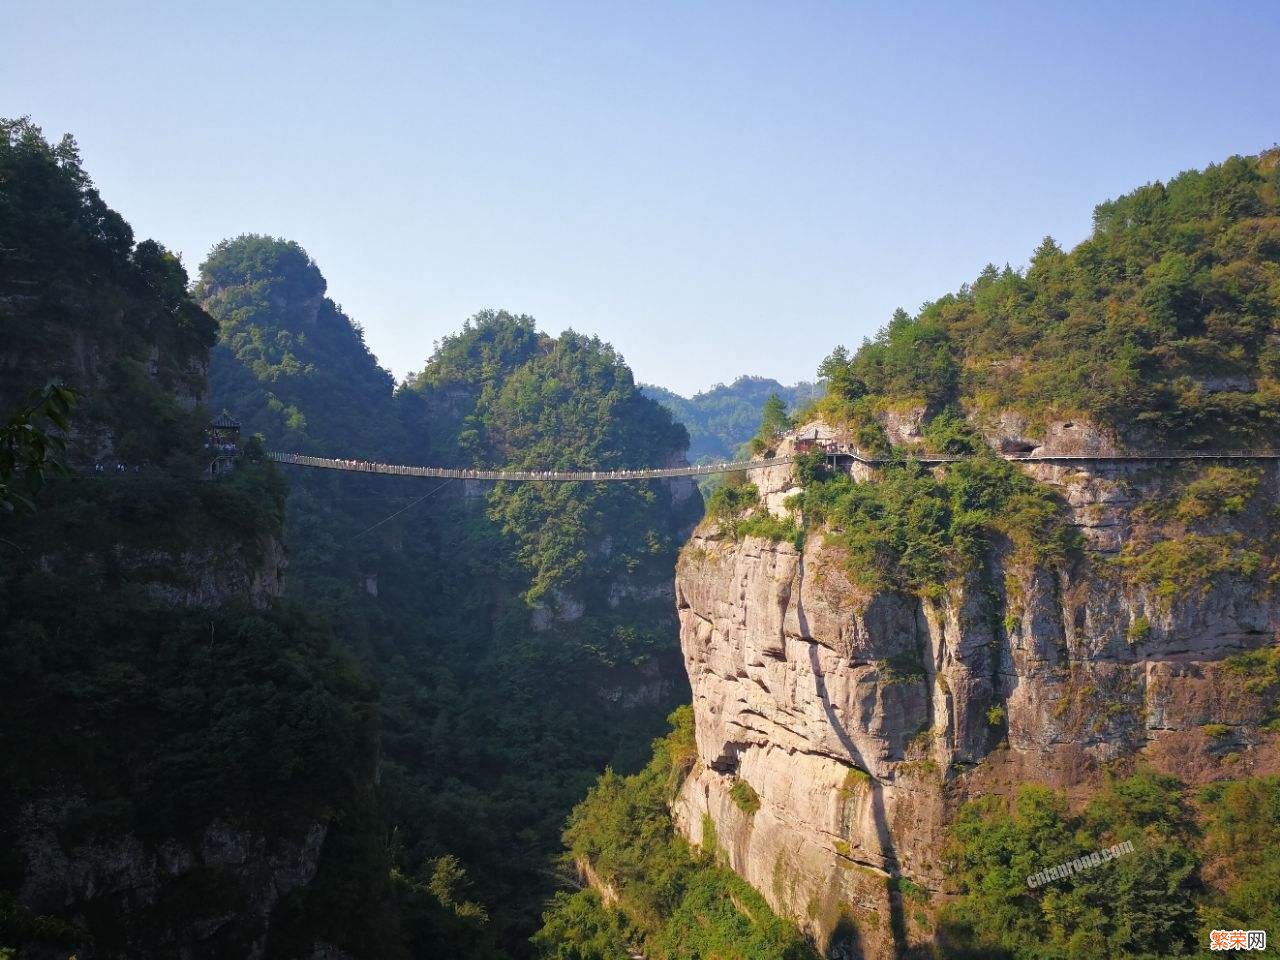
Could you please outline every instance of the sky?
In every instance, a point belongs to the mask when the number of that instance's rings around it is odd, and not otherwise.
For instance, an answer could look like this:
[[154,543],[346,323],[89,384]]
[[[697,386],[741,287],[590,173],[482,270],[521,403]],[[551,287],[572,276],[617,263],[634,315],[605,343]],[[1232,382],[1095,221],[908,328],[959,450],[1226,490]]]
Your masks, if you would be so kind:
[[837,342],[856,347],[900,306],[912,310],[974,278],[986,263],[1022,265],[1045,234],[1070,247],[1089,234],[1093,205],[1146,183],[1280,141],[1280,3],[863,4],[847,3],[272,3],[121,3],[0,0],[8,40],[0,64],[0,116],[30,115],[51,138],[72,132],[101,194],[145,237],[178,251],[192,274],[217,241],[251,231],[298,240],[311,254],[382,364],[399,377],[422,367],[436,341],[488,306],[533,315],[550,334],[571,327],[614,343],[641,379],[688,394],[746,374],[805,380]]

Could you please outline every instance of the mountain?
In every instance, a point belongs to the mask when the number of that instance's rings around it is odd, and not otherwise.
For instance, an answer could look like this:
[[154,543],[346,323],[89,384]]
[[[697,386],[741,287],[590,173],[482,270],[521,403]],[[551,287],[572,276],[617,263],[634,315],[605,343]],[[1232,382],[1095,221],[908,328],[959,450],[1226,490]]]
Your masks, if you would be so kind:
[[75,142],[68,136],[57,144],[46,143],[40,130],[26,121],[0,120],[0,146],[5,178],[0,200],[0,305],[5,321],[0,328],[0,409],[12,409],[31,391],[56,378],[80,389],[72,457],[78,463],[112,460],[158,464],[188,460],[199,443],[205,415],[198,408],[204,386],[206,356],[215,334],[215,324],[186,295],[186,274],[176,258],[152,239],[136,243],[128,223],[104,203],[81,166]]
[[363,458],[391,445],[404,443],[393,407],[393,377],[381,368],[365,344],[362,332],[325,293],[327,284],[318,267],[298,244],[255,235],[247,235],[217,244],[203,264],[193,293],[219,324],[210,367],[210,387],[215,401],[230,400],[247,433],[262,433],[278,447],[302,453]]
[[5,405],[57,374],[76,392],[66,457],[73,475],[47,484],[28,513],[0,518],[0,587],[0,954],[34,958],[59,949],[82,956],[497,957],[528,954],[544,901],[559,884],[558,839],[566,815],[601,769],[636,770],[668,712],[689,696],[678,654],[669,569],[702,504],[689,480],[606,485],[423,485],[401,478],[277,472],[251,435],[236,470],[213,477],[203,433],[214,411],[226,409],[277,448],[399,461],[615,468],[682,463],[688,435],[662,407],[642,396],[616,352],[592,336],[541,334],[531,318],[489,311],[470,320],[399,390],[364,345],[357,326],[326,296],[323,275],[298,244],[249,235],[215,247],[191,290],[179,262],[153,242],[134,243],[126,221],[99,200],[69,141],[52,146],[28,123],[6,124],[0,163],[5,257],[0,262]]
[[1235,157],[1202,171],[1189,171],[1166,183],[1153,183],[1095,208],[1093,234],[1068,254],[1048,237],[1036,250],[1026,271],[988,266],[974,282],[931,303],[913,317],[900,310],[876,339],[851,358],[842,347],[821,368],[834,384],[826,414],[864,420],[872,405],[922,408],[932,413],[953,405],[984,419],[1017,414],[1033,434],[1052,418],[1065,423],[1081,418],[1106,426],[1125,443],[1223,446],[1269,444],[1280,415],[1280,337],[1276,330],[1277,257],[1280,252],[1280,149],[1255,158]]
[[[478,940],[452,940],[452,956],[477,955],[490,936],[509,954],[526,955],[545,899],[557,886],[556,856],[564,818],[602,768],[637,769],[668,711],[688,697],[678,653],[670,574],[680,543],[702,512],[696,488],[686,480],[621,484],[429,484],[411,479],[295,472],[283,529],[291,560],[284,594],[325,616],[341,640],[379,683],[381,720],[380,817],[393,837],[396,874],[429,888],[442,864],[449,864]],[[606,343],[571,332],[550,338],[528,316],[483,311],[442,342],[418,374],[396,390],[365,347],[354,324],[323,296],[323,278],[299,246],[286,241],[248,235],[219,245],[204,266],[196,289],[222,328],[210,371],[215,406],[233,411],[277,448],[398,462],[467,466],[618,468],[681,463],[688,436],[663,408],[642,395],[618,355]],[[408,956],[435,956],[443,934],[424,922],[408,929]],[[354,936],[334,930],[335,942],[356,956],[369,956]]]
[[[1280,152],[1230,160],[1100,205],[1091,237],[1069,252],[1046,240],[1025,271],[994,269],[820,365],[824,393],[781,410],[771,381],[738,381],[699,409],[754,412],[699,421],[725,450],[750,438],[797,460],[727,478],[705,502],[688,479],[602,484],[444,482],[274,467],[262,447],[367,459],[462,466],[620,468],[683,463],[691,435],[600,339],[570,331],[552,338],[528,316],[486,310],[467,320],[399,387],[382,368],[300,244],[248,234],[215,246],[192,287],[178,259],[133,231],[97,194],[70,139],[52,145],[27,121],[0,123],[0,481],[25,470],[7,459],[12,435],[65,435],[67,469],[0,521],[0,958],[237,957],[331,960],[512,957],[791,960],[816,957],[1165,958],[1209,953],[1212,932],[1280,926],[1280,468],[1272,458],[1176,458],[1177,449],[1270,448],[1280,393]],[[243,421],[245,436],[233,470],[211,471],[205,427],[224,408]],[[7,418],[53,375],[72,391],[71,420]],[[815,440],[883,455],[877,464],[801,452]]]
[[694,462],[715,462],[733,459],[743,444],[749,441],[759,425],[762,407],[770,395],[777,394],[792,411],[816,400],[822,391],[818,385],[802,382],[788,388],[769,378],[742,376],[729,385],[719,384],[688,399],[656,385],[642,385],[642,391],[671,411],[676,420],[685,426],[690,436],[689,457]]
[[[854,354],[837,348],[820,368],[829,386],[798,430],[775,437],[778,453],[797,453],[813,437],[883,455],[888,462],[831,467],[820,450],[791,465],[755,469],[717,489],[676,570],[676,597],[694,702],[639,776],[604,776],[571,818],[565,842],[593,889],[557,900],[543,930],[564,951],[588,942],[598,955],[777,957],[799,954],[773,922],[789,916],[828,957],[1149,958],[1209,954],[1214,930],[1274,928],[1280,917],[1280,468],[1275,460],[1117,459],[1116,454],[1274,445],[1280,319],[1280,151],[1191,172],[1098,206],[1093,235],[1068,253],[1046,240],[1025,272],[987,268],[975,282],[891,323]],[[914,458],[926,452],[958,458],[929,467]],[[997,452],[1046,458],[1017,463]]]
[[28,511],[0,516],[0,892],[0,956],[158,957],[283,956],[276,948],[292,932],[291,903],[311,886],[338,823],[362,817],[374,787],[377,741],[373,718],[374,690],[322,621],[280,599],[285,482],[251,451],[234,474],[211,478],[204,443],[206,366],[216,324],[186,293],[186,276],[177,260],[152,240],[135,243],[128,224],[98,197],[69,137],[55,146],[26,120],[0,125],[0,327],[3,403],[56,374],[76,394],[66,446],[70,475],[46,484]]

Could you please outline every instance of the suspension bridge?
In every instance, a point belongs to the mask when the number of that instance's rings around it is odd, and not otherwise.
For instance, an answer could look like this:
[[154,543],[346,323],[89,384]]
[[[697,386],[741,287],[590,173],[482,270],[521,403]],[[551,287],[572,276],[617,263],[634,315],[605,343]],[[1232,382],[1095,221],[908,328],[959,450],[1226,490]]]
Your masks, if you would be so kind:
[[[328,458],[272,451],[267,453],[268,459],[281,464],[360,473],[447,479],[529,482],[615,482],[702,476],[760,469],[794,463],[807,454],[797,453],[759,459],[673,467],[620,470],[511,470],[469,469],[391,464],[359,460]],[[1148,452],[1062,454],[1058,453],[1033,453],[999,454],[1010,462],[1069,464],[1075,462],[1108,463],[1180,461],[1184,460],[1217,461],[1259,461],[1280,459],[1280,452],[1243,450],[1169,450]],[[846,466],[854,463],[875,467],[903,461],[904,457],[879,457],[866,455],[854,448],[828,449],[817,448],[833,467]],[[937,465],[976,459],[971,455],[912,455],[908,458],[926,465]]]

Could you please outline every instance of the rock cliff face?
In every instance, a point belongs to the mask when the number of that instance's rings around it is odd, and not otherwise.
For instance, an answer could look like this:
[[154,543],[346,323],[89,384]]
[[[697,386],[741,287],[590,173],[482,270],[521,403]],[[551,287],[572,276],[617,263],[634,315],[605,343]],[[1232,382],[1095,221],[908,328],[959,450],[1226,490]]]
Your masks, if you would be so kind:
[[[274,836],[221,821],[211,822],[198,836],[186,839],[145,839],[132,834],[117,834],[68,844],[65,825],[84,815],[90,804],[82,797],[28,804],[22,813],[17,831],[27,867],[18,899],[37,916],[80,912],[90,903],[100,916],[111,913],[121,918],[117,943],[101,942],[82,956],[109,955],[114,948],[133,956],[219,957],[233,950],[247,960],[265,955],[270,918],[280,898],[313,881],[328,827],[313,821],[289,836]],[[111,939],[99,930],[99,941]]]
[[[1024,468],[1059,494],[1084,540],[1084,554],[1065,569],[1019,568],[997,544],[983,572],[949,584],[939,599],[861,589],[848,579],[846,556],[811,529],[802,548],[751,536],[735,543],[709,521],[697,529],[682,554],[675,578],[682,646],[691,682],[700,760],[675,802],[676,821],[695,843],[713,834],[734,869],[810,932],[830,956],[891,957],[906,944],[927,938],[928,917],[902,904],[897,877],[939,893],[945,880],[940,855],[949,816],[965,798],[1037,780],[1081,795],[1098,783],[1105,765],[1145,762],[1193,781],[1280,769],[1275,735],[1261,731],[1267,709],[1224,661],[1233,654],[1275,642],[1280,621],[1273,571],[1278,482],[1275,466],[1256,466],[1257,488],[1241,509],[1204,520],[1190,534],[1161,512],[1197,469],[1085,460],[1071,465],[1029,464]],[[1253,559],[1219,575],[1193,560],[1194,576],[1174,590],[1134,573],[1133,549],[1165,540],[1253,551]],[[1104,452],[1110,440],[1087,423],[1052,424],[1041,439],[1025,439],[1025,424],[1014,417],[991,426],[988,439],[997,448]],[[777,515],[794,485],[790,467],[751,471],[763,503]],[[735,803],[730,791],[742,779],[760,796],[758,810]]]

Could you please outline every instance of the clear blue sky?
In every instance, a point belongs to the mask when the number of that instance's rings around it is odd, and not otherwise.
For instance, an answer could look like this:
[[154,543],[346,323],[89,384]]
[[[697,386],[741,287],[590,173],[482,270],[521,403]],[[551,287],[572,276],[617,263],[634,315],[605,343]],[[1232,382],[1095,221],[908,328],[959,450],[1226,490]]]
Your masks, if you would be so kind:
[[1143,183],[1280,141],[1280,3],[919,4],[469,3],[72,3],[4,0],[5,52],[0,61],[0,115],[30,114],[51,137],[72,131],[104,196],[136,229],[181,252],[191,272],[219,238],[259,231],[299,240],[320,264],[332,294],[361,325],[374,352],[397,376],[420,367],[436,339],[490,305],[530,313],[551,333],[571,326],[614,342],[641,378],[688,393],[748,372],[790,381],[808,376],[837,341],[855,345],[901,305],[912,309],[974,277],[986,262],[1022,264],[1045,233],[1070,246],[1087,235],[1093,204]]

